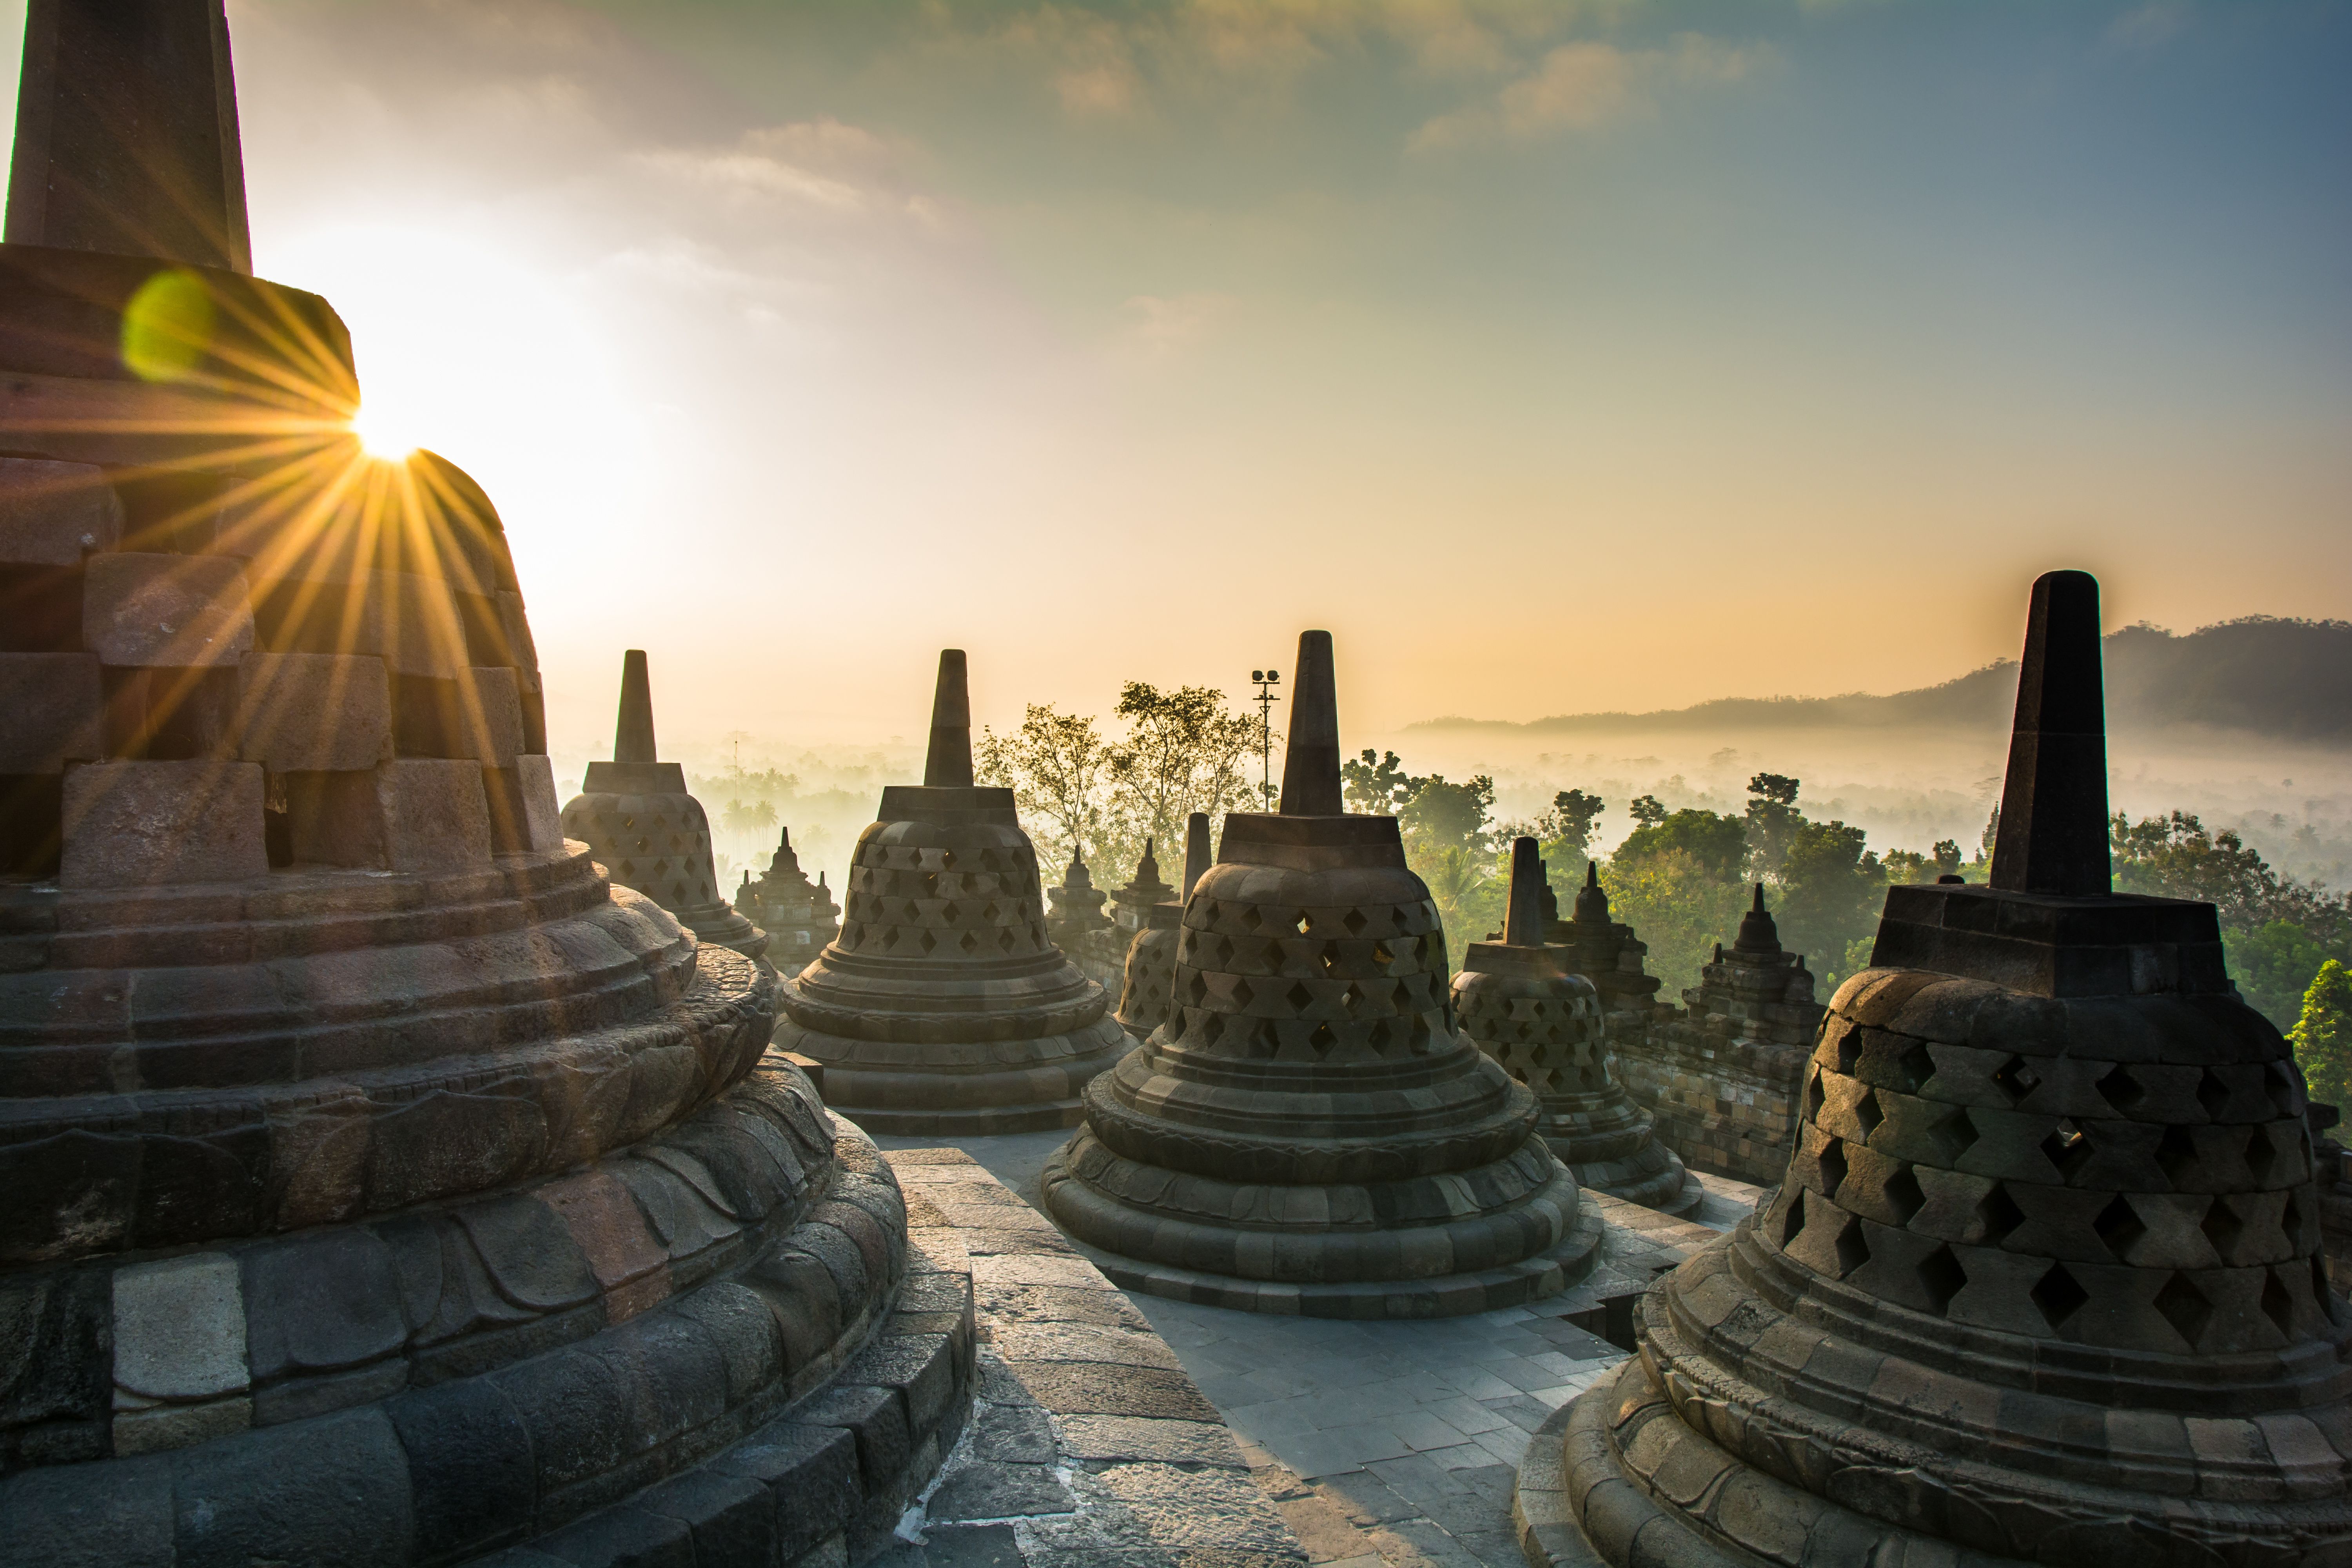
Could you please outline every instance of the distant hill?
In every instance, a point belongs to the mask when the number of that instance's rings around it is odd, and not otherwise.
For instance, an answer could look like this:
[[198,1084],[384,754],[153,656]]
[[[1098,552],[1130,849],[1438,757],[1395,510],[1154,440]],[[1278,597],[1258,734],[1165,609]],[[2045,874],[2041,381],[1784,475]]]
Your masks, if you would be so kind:
[[[2127,627],[2103,638],[2109,725],[2131,731],[2189,724],[2242,731],[2271,739],[2312,743],[2352,743],[2352,622],[2252,616],[2210,626],[2181,636],[2147,625]],[[1906,727],[2005,728],[2013,713],[2018,666],[2005,659],[1938,685],[1884,696],[1856,693],[1823,698],[1722,699],[1679,710],[1554,716],[1524,723],[1454,717],[1423,721],[1411,730],[1470,730],[1548,734],[1623,729],[1692,730]]]

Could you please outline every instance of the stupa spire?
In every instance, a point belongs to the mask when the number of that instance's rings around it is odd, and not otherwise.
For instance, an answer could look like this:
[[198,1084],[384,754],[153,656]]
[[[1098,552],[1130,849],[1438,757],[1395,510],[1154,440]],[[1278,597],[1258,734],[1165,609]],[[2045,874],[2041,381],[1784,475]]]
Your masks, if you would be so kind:
[[1537,839],[1523,835],[1513,839],[1509,888],[1503,942],[1512,946],[1541,946],[1544,941],[1543,879]]
[[2102,898],[2111,893],[2098,584],[2093,575],[2077,570],[2045,573],[2033,584],[1990,885],[1998,890]]
[[1189,815],[1187,825],[1186,849],[1180,899],[1189,899],[1193,886],[1212,863],[1209,817],[1206,813],[1195,812]]
[[1764,883],[1754,884],[1751,907],[1742,920],[1733,945],[1736,952],[1757,953],[1778,953],[1782,951],[1778,937],[1776,922],[1766,908],[1764,898]]
[[1302,631],[1294,672],[1292,725],[1286,746],[1279,813],[1284,816],[1336,816],[1343,814],[1331,634],[1327,631]]
[[962,649],[945,649],[940,652],[924,781],[925,787],[972,787],[973,782],[966,656]]
[[629,763],[654,763],[657,759],[646,656],[644,650],[625,650],[613,761]]
[[5,226],[6,242],[72,250],[148,257],[250,273],[250,249],[234,85],[223,0],[31,0],[27,16]]
[[1586,924],[1608,925],[1612,917],[1607,897],[1598,881],[1597,863],[1588,860],[1586,881],[1575,899],[1572,920]]

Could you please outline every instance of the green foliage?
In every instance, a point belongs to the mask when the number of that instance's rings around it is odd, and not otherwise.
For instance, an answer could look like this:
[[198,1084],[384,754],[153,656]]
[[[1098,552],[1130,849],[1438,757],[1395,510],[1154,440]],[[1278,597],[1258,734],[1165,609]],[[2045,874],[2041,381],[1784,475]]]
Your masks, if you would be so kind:
[[1405,773],[1394,751],[1379,757],[1372,749],[1362,751],[1360,760],[1343,762],[1341,767],[1344,803],[1349,812],[1363,815],[1396,815],[1422,782]]
[[1499,872],[1491,855],[1480,853],[1465,845],[1436,845],[1408,852],[1408,864],[1427,886],[1444,929],[1449,964],[1458,971],[1470,942],[1483,940],[1503,924],[1508,890],[1507,877]]
[[2313,978],[2328,961],[2352,962],[2352,945],[2339,942],[2332,947],[2316,939],[2303,927],[2287,921],[2273,921],[2252,930],[2225,929],[2222,936],[2230,973],[2245,1000],[2284,1029],[2294,1025]]
[[1482,856],[1492,851],[1486,827],[1496,798],[1492,777],[1478,774],[1463,784],[1451,784],[1439,774],[1413,781],[1417,787],[1398,813],[1400,832],[1406,841],[1409,859],[1416,846],[1429,852],[1458,847]]
[[1751,778],[1748,787],[1751,796],[1745,813],[1748,878],[1757,881],[1777,879],[1793,837],[1806,820],[1795,805],[1801,782],[1793,777],[1760,772]]
[[1887,882],[1877,858],[1867,851],[1865,831],[1839,822],[1811,823],[1800,817],[1789,837],[1778,871],[1780,891],[1775,917],[1784,948],[1809,955],[1809,964],[1824,988],[1833,986],[1853,971],[1846,966],[1853,948],[1872,939]]
[[1747,826],[1742,818],[1687,808],[1652,819],[1645,818],[1622,843],[1611,861],[1612,868],[1622,868],[1670,852],[1688,855],[1702,875],[1734,887],[1741,885],[1747,853]]
[[975,778],[978,783],[1013,788],[1016,805],[1038,850],[1044,880],[1052,881],[1051,868],[1066,862],[1074,846],[1094,848],[1104,809],[1111,748],[1091,715],[1062,714],[1050,705],[1028,705],[1023,724],[1009,736],[999,736],[985,727],[974,750]]
[[1629,804],[1629,813],[1639,826],[1651,826],[1664,821],[1669,814],[1667,808],[1653,795],[1646,795],[1636,798]]
[[2312,1098],[2336,1107],[2341,1111],[2352,1112],[2352,975],[2342,962],[2330,958],[2323,963],[2305,992],[2297,1021],[2288,1034]]
[[1496,837],[1499,846],[1522,833],[1538,839],[1538,852],[1556,889],[1570,889],[1581,883],[1591,856],[1591,842],[1597,821],[1606,808],[1601,797],[1574,789],[1558,792],[1551,808],[1531,822],[1508,830],[1497,829]]
[[1889,850],[1880,860],[1886,881],[1891,884],[1919,883],[1935,883],[1943,876],[1958,874],[1962,862],[1961,851],[1955,840],[1938,840],[1928,854],[1909,850]]
[[[1681,846],[1654,839],[1646,851],[1629,858],[1622,848],[1611,861],[1604,879],[1615,920],[1629,923],[1649,948],[1647,969],[1664,982],[1662,996],[1672,1002],[1698,983],[1699,972],[1717,944],[1732,938],[1747,902],[1745,885]],[[1738,829],[1738,818],[1719,818]]]

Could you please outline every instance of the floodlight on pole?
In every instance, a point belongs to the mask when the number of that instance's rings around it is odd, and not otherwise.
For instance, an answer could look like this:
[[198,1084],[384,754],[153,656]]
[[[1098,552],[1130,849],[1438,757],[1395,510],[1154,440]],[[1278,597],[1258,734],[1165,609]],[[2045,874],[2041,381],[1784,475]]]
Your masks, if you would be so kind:
[[1258,695],[1253,700],[1261,708],[1261,750],[1262,773],[1261,791],[1265,805],[1270,811],[1276,793],[1271,784],[1270,770],[1271,743],[1270,706],[1282,700],[1272,694],[1272,688],[1281,682],[1278,669],[1268,668],[1252,671],[1251,681],[1258,686]]

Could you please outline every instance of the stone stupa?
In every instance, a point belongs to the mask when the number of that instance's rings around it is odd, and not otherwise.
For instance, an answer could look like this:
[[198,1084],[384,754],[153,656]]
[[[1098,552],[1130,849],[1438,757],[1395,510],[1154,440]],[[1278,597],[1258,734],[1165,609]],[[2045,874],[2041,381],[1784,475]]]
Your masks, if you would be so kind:
[[1658,1008],[1655,997],[1663,981],[1644,972],[1648,949],[1629,924],[1614,920],[1595,863],[1588,859],[1584,881],[1576,893],[1570,919],[1561,920],[1548,879],[1544,888],[1546,942],[1573,950],[1568,966],[1591,982],[1598,991],[1608,1043],[1619,1054],[1643,1045]]
[[[1211,834],[1207,814],[1195,812],[1189,816],[1182,883],[1174,897],[1144,909],[1144,922],[1129,946],[1123,962],[1121,992],[1115,1016],[1135,1040],[1144,1040],[1169,1017],[1184,899],[1211,861]],[[1139,870],[1138,882],[1142,883],[1147,867],[1156,882],[1157,867],[1150,858],[1150,840],[1147,840],[1144,865]]]
[[1452,988],[1460,1031],[1535,1093],[1540,1109],[1539,1131],[1580,1185],[1675,1215],[1687,1215],[1705,1201],[1706,1189],[1654,1136],[1652,1116],[1633,1103],[1612,1073],[1599,994],[1589,980],[1564,968],[1570,954],[1544,942],[1542,869],[1534,837],[1514,839],[1506,925],[1501,941],[1470,944]]
[[1171,1016],[1142,1046],[1087,1089],[1087,1125],[1045,1166],[1045,1205],[1121,1287],[1227,1307],[1335,1318],[1423,1317],[1485,1310],[1550,1295],[1589,1270],[1601,1226],[1538,1132],[1535,1097],[1457,1033],[1451,1007],[1444,932],[1424,883],[1406,868],[1395,818],[1343,815],[1330,636],[1303,633],[1279,815],[1228,815],[1218,857],[1185,901]]
[[[559,830],[522,600],[495,510],[439,458],[370,459],[347,427],[359,389],[347,335],[324,300],[249,277],[234,89],[221,0],[35,0],[30,9],[0,280],[0,1563],[57,1568],[767,1561],[870,1556],[957,1436],[973,1383],[970,1333],[919,1332],[898,1310],[908,1267],[903,1200],[868,1141],[830,1121],[804,1079],[767,1060],[775,981],[755,960],[695,941],[653,900],[608,880]],[[969,1323],[961,1277],[926,1272],[906,1300]],[[888,1404],[885,1447],[846,1429]]]
[[1127,1035],[1108,1015],[1108,996],[1051,942],[1045,925],[1038,863],[1007,787],[974,787],[964,653],[951,648],[941,653],[923,785],[886,787],[877,820],[860,834],[846,885],[841,933],[800,974],[784,980],[777,1046],[823,1063],[826,1103],[873,1131],[959,1135],[1043,1130],[1075,1124],[1084,1085],[1129,1048]]
[[766,931],[770,944],[766,955],[781,973],[793,974],[813,959],[838,932],[838,911],[822,880],[811,883],[791,842],[789,827],[782,828],[767,868],[754,881],[748,868],[735,906]]
[[2227,973],[2214,905],[2110,892],[2097,586],[2088,574],[2058,571],[2035,583],[1990,883],[1889,889],[1872,962],[1836,993],[1806,1076],[1801,1136],[1776,1201],[1649,1289],[1635,1313],[1641,1352],[1554,1417],[1529,1446],[1517,1499],[1524,1545],[1536,1563],[1820,1564],[2334,1564],[2352,1561],[2352,1318],[2325,1280],[2304,1084],[2280,1032],[2240,998]]
[[681,763],[657,761],[646,656],[641,649],[625,651],[613,760],[589,762],[582,794],[564,805],[561,820],[565,836],[583,842],[614,881],[644,893],[677,917],[702,942],[726,946],[756,959],[767,952],[770,937],[730,904],[719,889],[708,817],[700,803],[688,791]]
[[1618,1068],[1630,1091],[1656,1117],[1658,1134],[1691,1167],[1766,1186],[1778,1181],[1791,1151],[1808,1054],[1823,1009],[1814,999],[1813,980],[1801,955],[1783,950],[1759,882],[1729,950],[1717,944],[1712,961],[1702,966],[1700,984],[1685,991],[1685,1011],[1655,1021],[1642,1043],[1618,1051]]

